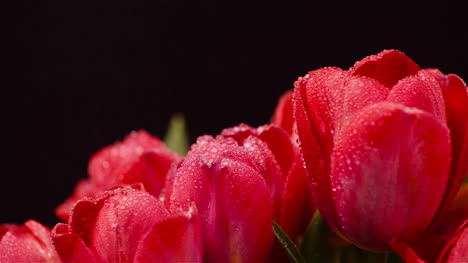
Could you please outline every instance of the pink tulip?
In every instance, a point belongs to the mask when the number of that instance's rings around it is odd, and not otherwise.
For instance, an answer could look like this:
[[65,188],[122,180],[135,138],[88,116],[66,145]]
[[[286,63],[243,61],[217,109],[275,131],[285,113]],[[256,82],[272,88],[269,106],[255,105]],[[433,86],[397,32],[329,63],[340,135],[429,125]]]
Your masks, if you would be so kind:
[[50,234],[50,230],[34,220],[29,220],[24,225],[20,226],[8,224],[0,225],[0,262],[5,263],[31,262],[44,263],[59,263],[61,261],[51,242]]
[[184,208],[174,214],[166,208],[162,202],[142,189],[140,185],[133,185],[108,191],[99,195],[96,199],[86,198],[81,200],[76,203],[69,218],[68,224],[57,224],[52,232],[53,241],[59,255],[64,262],[202,262],[202,248],[200,228],[196,207],[186,202]]
[[468,162],[467,132],[468,106],[467,87],[460,78],[454,75],[444,75],[437,70],[423,69],[402,53],[394,50],[386,50],[356,63],[353,67],[346,71],[338,68],[328,67],[310,72],[295,83],[294,98],[294,109],[302,155],[304,159],[314,198],[317,207],[328,224],[339,234],[360,247],[378,251],[388,250],[388,241],[405,229],[415,229],[426,230],[450,205],[466,174]]
[[94,155],[89,162],[88,171],[90,178],[80,181],[77,185],[73,195],[56,209],[57,216],[67,222],[71,207],[79,200],[85,197],[93,197],[100,193],[120,185],[138,183],[143,183],[146,190],[154,196],[158,197],[165,183],[166,175],[171,165],[181,159],[179,155],[171,151],[157,138],[150,135],[146,132],[142,130],[128,135],[123,142],[118,142],[102,149]]

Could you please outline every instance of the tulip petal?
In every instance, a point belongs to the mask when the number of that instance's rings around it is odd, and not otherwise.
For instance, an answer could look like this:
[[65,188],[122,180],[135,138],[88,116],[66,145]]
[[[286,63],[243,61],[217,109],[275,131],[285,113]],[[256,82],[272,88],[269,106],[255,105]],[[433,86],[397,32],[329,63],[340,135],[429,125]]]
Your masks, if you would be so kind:
[[434,77],[424,71],[421,71],[416,74],[402,79],[396,84],[392,88],[386,100],[389,102],[399,103],[409,107],[414,107],[423,110],[432,114],[442,123],[446,123],[445,103],[441,87]]
[[284,94],[280,97],[272,118],[271,123],[285,130],[289,135],[293,135],[295,133],[294,129],[295,123],[293,116],[293,104],[292,100],[293,92],[291,89]]
[[188,212],[173,216],[161,222],[155,224],[153,228],[147,233],[141,242],[136,253],[134,262],[202,262],[202,236],[198,217],[198,213],[193,205]]
[[28,220],[24,225],[28,228],[31,233],[37,240],[41,242],[41,245],[43,245],[43,252],[46,258],[48,258],[51,262],[56,261],[58,261],[58,256],[53,245],[52,244],[51,234],[50,230],[41,224],[33,220]]
[[309,73],[306,77],[300,79],[295,83],[296,87],[294,91],[295,117],[297,122],[301,153],[304,159],[308,175],[311,180],[316,206],[332,226],[337,221],[331,217],[337,213],[333,213],[333,199],[331,195],[331,184],[329,180],[330,158],[335,141],[340,138],[343,130],[348,124],[351,118],[364,107],[385,100],[390,90],[376,80],[360,76],[352,76],[338,68],[324,68]]
[[158,197],[165,184],[166,176],[171,166],[175,161],[175,159],[165,157],[157,153],[153,152],[146,152],[140,156],[138,160],[134,163],[124,172],[120,176],[119,181],[124,184],[128,184],[141,183],[145,186],[145,190],[154,196]]
[[296,89],[301,89],[301,96],[296,98],[303,100],[306,112],[310,121],[309,125],[313,127],[314,133],[318,140],[325,162],[328,163],[330,154],[333,147],[333,135],[335,132],[337,124],[343,115],[340,110],[343,102],[343,97],[341,92],[344,84],[348,76],[346,72],[338,68],[322,68],[308,73],[304,78],[300,78],[296,83]]
[[436,262],[436,261],[446,245],[447,245],[447,241],[440,237],[427,232],[416,230],[409,230],[401,233],[397,236],[393,238],[389,245],[405,262],[412,263],[423,263]]
[[456,231],[468,217],[468,184],[464,184],[458,193],[454,201],[450,206],[441,216],[431,228],[432,232],[445,237],[451,239],[453,235]]
[[172,185],[167,186],[171,188],[171,195],[167,201],[172,210],[186,200],[191,200],[195,202],[199,212],[204,241],[204,255],[206,262],[252,262],[265,260],[270,250],[273,239],[273,233],[271,228],[272,212],[272,203],[269,189],[264,178],[255,167],[255,163],[262,157],[253,155],[241,147],[232,139],[213,139],[209,137],[204,137],[199,139],[178,169]]
[[[263,141],[255,135],[250,135],[253,129],[245,125],[241,125],[231,129],[227,129],[219,136],[215,140],[210,136],[205,136],[198,139],[197,144],[193,146],[193,150],[199,153],[206,164],[211,164],[218,159],[229,159],[235,161],[241,162],[251,167],[255,170],[263,177],[269,188],[272,201],[273,199],[274,214],[273,219],[279,219],[281,196],[282,198],[284,179],[275,157],[269,149],[267,142]],[[283,139],[283,143],[289,143],[289,147],[292,147],[286,135]]]
[[314,209],[310,195],[309,187],[304,167],[301,160],[297,159],[287,177],[284,188],[284,193],[283,193],[281,209],[279,224],[288,235],[289,237],[294,238],[299,233],[304,232],[312,217]]
[[305,89],[301,82],[301,77],[297,83],[293,94],[294,110],[294,115],[298,128],[299,145],[305,168],[311,190],[314,195],[315,204],[327,204],[320,207],[322,213],[325,213],[330,215],[328,223],[332,225],[336,223],[335,217],[331,216],[335,214],[335,208],[332,200],[330,186],[330,179],[327,175],[325,170],[324,153],[322,153],[318,138],[317,132],[313,128],[311,119],[307,111],[307,99],[305,96]]
[[245,124],[239,124],[241,125],[231,128],[224,129],[220,135],[226,138],[233,138],[241,145],[243,146],[249,136],[255,136],[259,138],[267,144],[277,163],[280,167],[285,178],[291,168],[296,156],[294,148],[288,135],[280,128],[270,125],[265,125],[258,128],[253,128]]
[[[342,136],[336,145],[333,154],[331,179],[333,196],[340,222],[338,230],[358,246],[379,251],[387,249],[388,242],[397,234],[406,228],[416,228],[424,230],[428,227],[442,200],[449,175],[451,150],[448,128],[431,115],[423,111],[398,104],[383,102],[369,106],[354,117],[344,131]],[[321,213],[327,221],[328,215]]]
[[102,149],[94,155],[92,157],[89,164],[88,169],[89,174],[95,184],[108,186],[112,182],[116,180],[115,176],[128,169],[125,164],[134,163],[144,152],[155,151],[162,151],[169,156],[175,155],[175,153],[170,152],[160,140],[144,131],[140,131],[136,132],[133,132],[126,137],[123,142],[118,142]]
[[457,192],[467,174],[468,168],[468,103],[467,86],[461,78],[453,74],[444,75],[440,71],[431,69],[426,71],[434,75],[440,84],[441,85],[445,102],[448,126],[451,132],[452,152],[452,158],[451,177],[447,187],[450,191],[447,192],[438,215],[441,216],[448,207],[454,198]]
[[54,230],[52,236],[54,241],[55,247],[61,259],[64,263],[69,262],[96,263],[101,262],[85,243],[78,235],[74,233],[58,234],[54,234]]
[[157,222],[164,220],[169,214],[162,203],[154,197],[146,192],[129,188],[116,189],[109,197],[102,200],[102,206],[96,218],[92,238],[92,242],[94,251],[103,261],[112,262],[132,261],[140,240],[143,235]]
[[400,80],[408,76],[416,74],[420,69],[416,63],[404,54],[396,50],[385,50],[378,54],[369,56],[360,61],[356,62],[354,66],[349,70],[353,75],[366,76],[377,80],[387,87],[390,88]]
[[437,262],[440,263],[451,263],[468,262],[468,220],[466,220],[462,226],[458,230],[454,237],[446,247],[442,253],[442,254]]
[[375,80],[367,77],[357,76],[350,76],[347,72],[337,68],[324,68],[310,72],[305,77],[298,80],[296,85],[303,89],[303,101],[307,105],[306,112],[310,116],[311,124],[316,132],[322,149],[326,156],[330,156],[335,141],[340,135],[342,130],[348,123],[351,117],[357,112],[366,106],[385,100],[390,90]]
[[55,209],[55,213],[57,217],[66,222],[68,219],[72,209],[77,201],[85,197],[94,197],[96,193],[103,191],[105,189],[96,189],[89,179],[85,179],[78,182],[75,188],[73,195]]
[[29,220],[23,226],[7,225],[0,226],[0,262],[42,262],[46,263],[60,262],[60,260],[52,244],[51,245],[50,231],[44,226],[33,220]]

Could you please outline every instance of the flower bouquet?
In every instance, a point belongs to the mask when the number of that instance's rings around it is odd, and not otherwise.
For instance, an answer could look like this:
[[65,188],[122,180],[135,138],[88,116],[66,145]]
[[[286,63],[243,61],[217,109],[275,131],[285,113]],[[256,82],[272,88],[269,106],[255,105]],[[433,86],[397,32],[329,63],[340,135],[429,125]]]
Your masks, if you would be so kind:
[[468,262],[468,184],[463,185],[468,169],[468,90],[462,79],[452,74],[446,75],[436,69],[423,69],[400,51],[386,50],[355,63],[349,70],[327,67],[312,71],[297,80],[294,88],[281,97],[270,122],[257,128],[242,124],[224,130],[217,136],[203,135],[188,149],[183,119],[176,115],[164,142],[142,130],[132,132],[122,141],[103,148],[92,156],[88,168],[88,178],[77,183],[74,193],[55,210],[62,222],[50,229],[31,219],[22,225],[0,224],[0,262],[289,262]]

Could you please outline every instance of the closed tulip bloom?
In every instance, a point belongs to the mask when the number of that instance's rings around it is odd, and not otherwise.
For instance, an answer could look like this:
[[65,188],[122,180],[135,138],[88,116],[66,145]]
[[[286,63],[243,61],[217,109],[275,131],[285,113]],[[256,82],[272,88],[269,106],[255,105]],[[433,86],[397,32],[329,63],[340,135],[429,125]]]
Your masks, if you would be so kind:
[[56,225],[52,232],[53,242],[63,262],[202,262],[202,248],[200,228],[196,206],[186,204],[183,210],[173,213],[164,206],[163,202],[157,199],[142,189],[141,185],[133,185],[114,189],[100,194],[96,199],[86,198],[79,201],[75,204],[67,224],[60,223]]
[[[279,201],[275,201],[279,204],[274,207],[274,219],[294,241],[298,235],[303,234],[315,210],[313,204],[311,194],[308,185],[306,175],[297,145],[293,140],[288,132],[276,125],[264,125],[258,128],[251,127],[245,124],[223,130],[220,136],[226,138],[233,138],[242,146],[250,136],[258,138],[265,144],[273,155],[272,163],[277,163],[280,169],[282,189],[282,193],[278,197]],[[287,114],[292,120],[292,112],[287,112]]]
[[0,262],[5,263],[31,262],[44,263],[60,263],[61,261],[51,242],[50,230],[34,220],[30,220],[20,226],[9,224],[0,225]]
[[143,183],[146,190],[158,198],[165,183],[166,175],[172,164],[182,159],[177,153],[173,152],[166,147],[163,142],[147,133],[146,131],[140,130],[131,133],[121,142],[105,147],[92,156],[89,163],[88,170],[89,178],[83,180],[78,183],[72,196],[58,207],[56,211],[57,216],[66,222],[71,209],[76,202],[85,197],[94,197],[100,193],[117,186],[136,183]]
[[273,217],[273,207],[280,200],[281,186],[281,175],[278,168],[271,162],[272,156],[267,150],[266,146],[257,138],[249,137],[247,146],[241,146],[233,138],[213,138],[209,136],[202,136],[191,148],[184,161],[180,163],[174,172],[168,179],[168,185],[166,189],[166,202],[171,209],[177,209],[184,200],[194,201],[199,211],[201,227],[203,235],[204,262],[261,262],[265,261],[270,251],[273,240],[273,234],[271,224]]
[[310,72],[295,83],[294,98],[294,111],[302,155],[304,159],[316,206],[328,224],[339,234],[360,247],[377,251],[386,251],[390,240],[405,229],[417,229],[424,231],[446,210],[453,200],[466,174],[468,161],[467,130],[468,99],[466,86],[460,78],[453,74],[445,75],[437,70],[420,68],[415,62],[399,51],[387,50],[358,62],[348,71],[332,67],[324,68]]

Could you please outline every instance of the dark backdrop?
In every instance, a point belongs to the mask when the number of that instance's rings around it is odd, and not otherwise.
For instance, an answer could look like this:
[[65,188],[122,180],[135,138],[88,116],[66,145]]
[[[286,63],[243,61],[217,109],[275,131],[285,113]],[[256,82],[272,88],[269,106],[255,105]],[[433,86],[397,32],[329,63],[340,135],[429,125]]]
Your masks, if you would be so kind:
[[57,221],[52,209],[70,194],[77,180],[86,176],[87,162],[91,154],[100,148],[122,138],[132,130],[144,128],[156,136],[163,136],[170,114],[180,112],[186,115],[192,140],[203,134],[216,134],[223,128],[243,122],[256,126],[268,122],[279,96],[291,87],[294,81],[309,70],[331,65],[348,68],[357,60],[388,48],[399,49],[411,57],[422,67],[437,67],[446,72],[453,72],[468,80],[468,41],[464,8],[443,2],[433,5],[428,2],[416,3],[361,4],[351,1],[344,5],[336,2],[314,1],[304,4],[287,1],[262,3],[253,1],[242,4],[238,1],[194,0],[117,1],[101,0],[24,1],[18,0],[7,9],[9,31],[2,41],[10,45],[3,49],[6,81],[1,98],[2,152],[0,190],[0,222],[22,222],[30,217],[52,226]]

